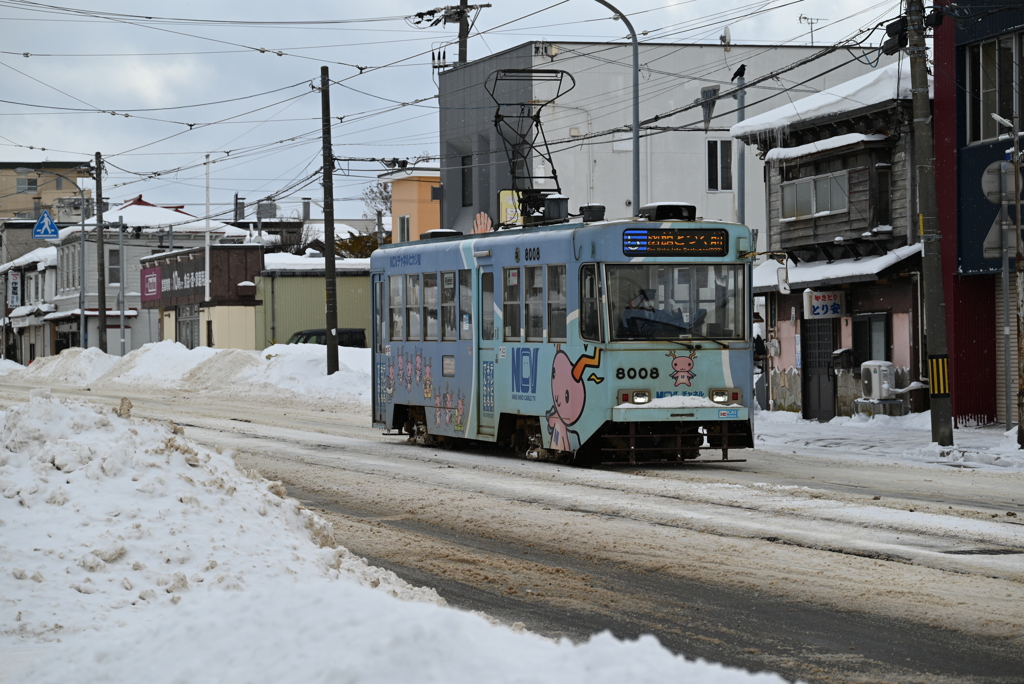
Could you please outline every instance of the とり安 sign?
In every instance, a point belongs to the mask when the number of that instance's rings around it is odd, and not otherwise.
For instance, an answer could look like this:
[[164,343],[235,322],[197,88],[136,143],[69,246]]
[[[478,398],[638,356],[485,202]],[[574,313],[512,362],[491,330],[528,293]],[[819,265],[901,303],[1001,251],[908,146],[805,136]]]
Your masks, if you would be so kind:
[[845,303],[844,291],[834,291],[816,292],[807,289],[804,293],[804,319],[816,319],[839,318],[846,316]]

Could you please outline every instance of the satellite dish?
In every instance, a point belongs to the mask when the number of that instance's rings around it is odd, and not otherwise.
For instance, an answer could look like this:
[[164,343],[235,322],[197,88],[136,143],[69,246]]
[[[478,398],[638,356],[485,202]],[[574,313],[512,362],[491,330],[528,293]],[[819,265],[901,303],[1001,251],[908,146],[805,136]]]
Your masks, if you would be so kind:
[[723,33],[720,37],[720,42],[725,46],[727,50],[731,48],[731,34],[730,30],[728,26],[726,26],[723,31]]

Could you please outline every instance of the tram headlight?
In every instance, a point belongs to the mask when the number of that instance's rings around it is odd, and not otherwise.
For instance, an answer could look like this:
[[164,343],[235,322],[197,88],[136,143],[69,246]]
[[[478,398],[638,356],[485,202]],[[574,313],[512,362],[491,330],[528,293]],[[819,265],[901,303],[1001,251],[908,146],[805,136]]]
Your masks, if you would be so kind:
[[732,403],[741,403],[741,391],[737,388],[722,388],[720,389],[712,389],[709,393],[710,399],[715,403],[725,404]]
[[638,391],[632,391],[632,403],[637,404],[644,404],[649,403],[651,399],[649,391],[645,390]]

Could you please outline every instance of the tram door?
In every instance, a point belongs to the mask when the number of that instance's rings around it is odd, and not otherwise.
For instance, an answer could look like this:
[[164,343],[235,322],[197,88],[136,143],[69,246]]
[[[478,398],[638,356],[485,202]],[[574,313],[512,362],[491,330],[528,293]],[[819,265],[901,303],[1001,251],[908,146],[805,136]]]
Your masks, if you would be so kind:
[[380,362],[384,357],[387,334],[388,319],[385,298],[385,276],[381,274],[373,274],[372,297],[373,325],[371,333],[372,363],[372,381],[373,417],[374,422],[383,423],[386,419],[386,402],[382,390],[386,365]]
[[485,267],[480,270],[479,297],[477,298],[480,309],[476,317],[479,348],[478,362],[480,363],[479,373],[478,402],[478,433],[485,436],[494,435],[496,419],[495,404],[495,373],[497,328],[495,324],[494,277],[493,269]]

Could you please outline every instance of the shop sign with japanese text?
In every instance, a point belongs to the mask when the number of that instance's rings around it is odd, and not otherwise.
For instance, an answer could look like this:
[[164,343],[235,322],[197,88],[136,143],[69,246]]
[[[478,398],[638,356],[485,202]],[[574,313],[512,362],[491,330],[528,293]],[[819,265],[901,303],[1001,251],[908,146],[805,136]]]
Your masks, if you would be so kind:
[[808,290],[804,291],[804,319],[817,319],[838,318],[846,316],[845,303],[845,297],[843,291],[824,291],[818,292]]

